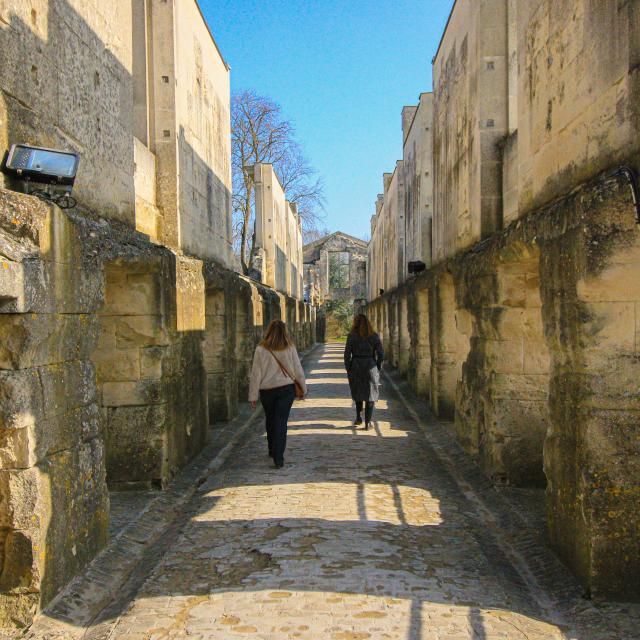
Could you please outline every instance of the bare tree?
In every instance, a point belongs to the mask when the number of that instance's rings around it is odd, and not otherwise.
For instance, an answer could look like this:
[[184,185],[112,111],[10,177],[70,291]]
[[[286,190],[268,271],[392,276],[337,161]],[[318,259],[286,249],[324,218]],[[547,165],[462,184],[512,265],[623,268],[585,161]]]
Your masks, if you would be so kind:
[[281,181],[290,202],[297,203],[304,230],[315,227],[322,216],[323,194],[323,184],[316,171],[312,168],[294,137],[294,129],[291,123],[283,117],[280,106],[270,99],[251,91],[243,91],[233,97],[231,118],[232,136],[234,241],[245,274],[249,267],[249,258],[255,244],[255,233],[251,227],[253,222],[253,178],[250,169],[256,163],[272,163]]
[[303,228],[303,241],[305,245],[315,241],[323,238],[331,234],[331,231],[326,227],[321,227],[315,226],[310,229]]

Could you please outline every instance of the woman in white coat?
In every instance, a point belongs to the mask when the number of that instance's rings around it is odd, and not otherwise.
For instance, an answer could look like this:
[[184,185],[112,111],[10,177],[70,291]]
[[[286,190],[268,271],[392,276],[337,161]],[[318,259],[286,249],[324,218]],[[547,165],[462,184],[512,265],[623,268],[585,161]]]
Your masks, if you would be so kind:
[[269,325],[265,336],[255,351],[250,378],[249,400],[255,409],[259,398],[263,406],[266,418],[266,426],[269,454],[273,459],[276,468],[283,468],[288,419],[293,402],[296,397],[296,386],[299,394],[305,395],[307,390],[304,372],[296,349],[289,337],[284,322],[275,319]]

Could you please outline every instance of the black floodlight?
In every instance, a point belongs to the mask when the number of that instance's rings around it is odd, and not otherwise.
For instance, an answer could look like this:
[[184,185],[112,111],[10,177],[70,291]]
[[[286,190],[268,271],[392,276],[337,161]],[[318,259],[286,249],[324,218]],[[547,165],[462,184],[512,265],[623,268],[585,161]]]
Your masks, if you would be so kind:
[[[79,162],[79,155],[75,153],[21,144],[13,144],[6,155],[1,167],[2,172],[11,177],[23,182],[25,192],[56,203],[62,208],[69,208],[75,206],[75,200],[70,196],[75,180]],[[43,190],[34,186],[35,185],[45,185]]]
[[75,180],[79,161],[78,154],[51,149],[35,147],[22,144],[13,144],[10,149],[2,168],[3,172],[18,179],[43,184],[72,186]]
[[426,269],[426,264],[421,261],[412,261],[408,263],[408,272],[411,274],[418,274]]

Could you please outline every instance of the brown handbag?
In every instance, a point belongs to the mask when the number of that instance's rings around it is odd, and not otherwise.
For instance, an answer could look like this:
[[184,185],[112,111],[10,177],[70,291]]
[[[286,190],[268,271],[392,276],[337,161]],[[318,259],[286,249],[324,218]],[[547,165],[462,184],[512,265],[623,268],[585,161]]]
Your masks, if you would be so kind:
[[292,380],[294,385],[295,392],[295,396],[298,400],[304,398],[304,391],[302,385],[297,381],[295,377],[291,375],[278,358],[272,350],[267,348],[278,364],[281,370],[284,375]]

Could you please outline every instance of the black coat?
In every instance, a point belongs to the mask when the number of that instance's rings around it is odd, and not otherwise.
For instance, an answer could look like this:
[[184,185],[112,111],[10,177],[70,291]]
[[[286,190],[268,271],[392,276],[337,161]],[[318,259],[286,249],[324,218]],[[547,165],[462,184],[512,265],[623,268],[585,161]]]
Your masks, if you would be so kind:
[[384,357],[384,353],[381,341],[378,335],[374,334],[368,338],[362,338],[357,334],[350,333],[348,337],[344,353],[344,361],[348,376],[351,394],[354,401],[369,401],[376,402],[379,398],[380,372]]

